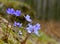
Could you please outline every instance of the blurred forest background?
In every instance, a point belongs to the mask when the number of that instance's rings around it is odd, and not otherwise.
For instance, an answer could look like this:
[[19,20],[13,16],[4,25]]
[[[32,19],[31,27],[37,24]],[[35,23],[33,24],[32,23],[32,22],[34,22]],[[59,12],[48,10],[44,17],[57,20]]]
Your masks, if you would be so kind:
[[36,11],[36,15],[38,19],[47,20],[60,20],[60,0],[17,0],[20,1],[24,2],[28,4]]

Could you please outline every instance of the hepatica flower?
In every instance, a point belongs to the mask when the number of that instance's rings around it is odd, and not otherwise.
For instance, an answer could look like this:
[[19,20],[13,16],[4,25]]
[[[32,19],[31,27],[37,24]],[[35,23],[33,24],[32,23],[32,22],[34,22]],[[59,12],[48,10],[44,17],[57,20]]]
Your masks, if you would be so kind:
[[27,33],[32,33],[33,29],[33,26],[30,24],[27,25],[29,26],[25,29],[29,32]]
[[21,15],[21,11],[20,10],[16,10],[16,11],[12,8],[8,8],[6,11],[7,13],[11,15],[20,16]]
[[24,16],[25,18],[28,22],[32,22],[32,20],[31,20],[29,15]]
[[8,8],[6,11],[7,13],[13,15],[15,12],[16,11],[12,8]]
[[40,28],[40,24],[38,23],[33,26],[35,28],[33,29],[39,30]]
[[16,10],[14,14],[16,15],[14,16],[20,16],[21,15],[21,11],[20,10]]
[[37,35],[39,35],[38,31],[40,28],[40,24],[38,22],[37,24],[33,26],[34,30],[34,33]]
[[14,26],[16,26],[21,27],[22,25],[22,23],[16,22],[14,22]]
[[29,26],[25,29],[29,32],[27,33],[32,33],[32,32],[37,35],[39,35],[38,31],[40,28],[40,24],[38,23],[34,25],[30,24],[27,25]]

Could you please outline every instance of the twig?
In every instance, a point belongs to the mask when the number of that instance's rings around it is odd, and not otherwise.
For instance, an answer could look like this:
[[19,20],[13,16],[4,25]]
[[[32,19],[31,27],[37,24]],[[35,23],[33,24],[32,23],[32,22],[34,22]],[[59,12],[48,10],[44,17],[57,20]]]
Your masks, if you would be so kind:
[[26,44],[26,42],[28,38],[30,35],[30,33],[27,33],[27,35],[25,39],[25,40],[22,41],[21,44]]

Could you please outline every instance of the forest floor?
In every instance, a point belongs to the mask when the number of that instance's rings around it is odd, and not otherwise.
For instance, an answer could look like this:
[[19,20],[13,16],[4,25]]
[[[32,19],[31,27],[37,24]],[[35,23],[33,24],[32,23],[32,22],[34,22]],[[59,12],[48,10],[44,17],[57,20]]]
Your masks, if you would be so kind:
[[[48,22],[45,22],[45,21],[39,21],[41,25],[41,31],[39,33],[40,33],[40,37],[37,37],[38,36],[33,35],[29,37],[28,40],[26,41],[26,44],[60,44],[60,22],[55,22],[55,21],[48,21]],[[19,36],[17,35],[17,33],[14,32],[10,29],[9,28],[12,27],[9,25],[9,27],[8,28],[6,28],[6,23],[9,22],[3,18],[0,17],[0,44],[20,44],[20,42],[18,41],[20,39],[18,38]],[[6,37],[9,39],[6,41]],[[9,30],[6,31],[5,28]],[[5,37],[5,34],[7,34],[7,36]],[[22,38],[24,38],[23,35]],[[34,20],[37,21],[37,20]],[[6,33],[6,32],[8,32]],[[18,39],[18,40],[17,39]]]
[[46,33],[48,35],[54,38],[59,41],[60,41],[60,22],[56,21],[45,21],[47,22],[44,21],[39,22],[41,23],[41,27],[42,31]]

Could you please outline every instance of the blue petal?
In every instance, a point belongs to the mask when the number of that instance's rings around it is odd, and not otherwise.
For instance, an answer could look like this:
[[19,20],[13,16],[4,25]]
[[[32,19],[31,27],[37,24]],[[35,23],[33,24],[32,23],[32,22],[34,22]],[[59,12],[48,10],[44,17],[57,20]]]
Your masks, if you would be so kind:
[[18,23],[17,21],[16,25],[20,25],[19,21]]
[[14,26],[16,26],[21,27],[22,25],[22,23],[16,22],[14,22]]
[[33,26],[33,25],[29,23],[28,26],[32,28]]
[[35,26],[34,24],[34,29],[39,30],[40,28],[40,24],[38,22]]
[[20,27],[22,26],[22,23],[17,22],[17,24],[16,25]]
[[29,33],[33,32],[32,31],[30,27],[27,27],[26,29],[28,32]]
[[21,11],[17,10],[16,10],[15,14],[16,16],[20,16],[21,15]]
[[28,30],[28,33],[32,33],[32,31]]
[[40,35],[39,34],[37,30],[34,30],[34,32],[36,35]]
[[29,15],[26,15],[25,18],[28,22],[32,22],[32,20],[31,20]]
[[31,17],[28,15],[27,14],[25,18],[28,19]]
[[15,12],[15,11],[12,7],[11,9],[11,14],[14,14]]
[[8,14],[11,14],[11,11],[9,7],[6,11]]
[[30,19],[25,19],[29,22],[32,22],[32,20]]
[[22,23],[18,26],[21,27],[22,27]]
[[33,26],[30,24],[27,25],[29,26],[25,29],[29,32],[27,33],[32,33],[33,29]]
[[16,11],[12,8],[8,8],[6,11],[8,12],[6,13],[13,15],[15,12]]

